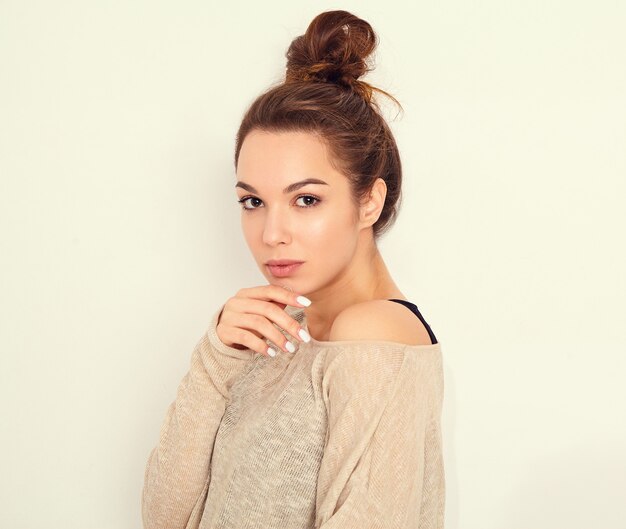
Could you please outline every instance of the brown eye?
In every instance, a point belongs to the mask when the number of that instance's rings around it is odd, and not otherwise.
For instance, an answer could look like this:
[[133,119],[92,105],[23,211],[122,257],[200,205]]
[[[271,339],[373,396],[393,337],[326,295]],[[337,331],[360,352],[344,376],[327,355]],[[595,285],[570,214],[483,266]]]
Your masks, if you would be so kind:
[[256,207],[245,207],[245,203],[249,200],[256,201],[261,201],[258,198],[250,196],[245,196],[247,197],[243,197],[236,202],[240,203],[242,205],[242,209],[246,210],[257,209]]
[[307,208],[316,206],[321,200],[318,198],[314,196],[310,195],[302,195],[297,198],[297,200],[302,199],[311,199],[313,200],[312,204],[311,201],[306,200],[304,201],[308,203],[303,206],[300,206]]

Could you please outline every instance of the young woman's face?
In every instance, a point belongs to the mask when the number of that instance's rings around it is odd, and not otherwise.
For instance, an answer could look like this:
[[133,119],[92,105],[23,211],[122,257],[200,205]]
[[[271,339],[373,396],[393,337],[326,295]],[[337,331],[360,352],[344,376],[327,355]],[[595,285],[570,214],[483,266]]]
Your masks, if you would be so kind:
[[[253,130],[245,138],[238,158],[236,193],[242,203],[241,222],[245,238],[259,268],[270,284],[280,285],[300,294],[312,293],[327,288],[332,290],[334,282],[350,280],[350,265],[357,248],[359,232],[358,212],[352,202],[347,178],[332,167],[328,159],[325,145],[314,134],[302,132],[285,132],[275,133]],[[283,277],[278,277],[267,267],[267,260],[293,259],[304,262]],[[301,183],[308,179],[317,179],[319,183]]]

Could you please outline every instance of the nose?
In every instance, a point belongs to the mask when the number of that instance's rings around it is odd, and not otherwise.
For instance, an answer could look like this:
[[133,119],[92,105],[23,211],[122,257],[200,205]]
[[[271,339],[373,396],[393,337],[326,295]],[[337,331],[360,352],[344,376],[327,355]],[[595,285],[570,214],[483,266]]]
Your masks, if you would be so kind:
[[271,211],[268,207],[263,230],[263,242],[269,246],[275,246],[279,244],[289,244],[291,241],[291,231],[289,227],[289,220],[286,212],[282,212],[277,208]]

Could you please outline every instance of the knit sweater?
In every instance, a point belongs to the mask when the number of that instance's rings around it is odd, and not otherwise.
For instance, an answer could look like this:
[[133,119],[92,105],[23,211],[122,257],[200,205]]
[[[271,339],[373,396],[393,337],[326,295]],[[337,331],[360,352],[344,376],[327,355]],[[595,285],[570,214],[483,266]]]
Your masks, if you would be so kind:
[[[160,430],[159,442],[147,459],[142,496],[143,529],[383,529],[442,529],[444,524],[445,483],[441,438],[441,415],[443,399],[443,378],[441,344],[411,345],[388,341],[368,340],[298,342],[274,323],[277,328],[298,347],[295,353],[279,351],[275,358],[225,345],[216,334],[216,326],[223,304],[214,314],[209,325],[192,352],[190,369],[182,380]],[[304,309],[288,306],[284,309],[308,331]]]

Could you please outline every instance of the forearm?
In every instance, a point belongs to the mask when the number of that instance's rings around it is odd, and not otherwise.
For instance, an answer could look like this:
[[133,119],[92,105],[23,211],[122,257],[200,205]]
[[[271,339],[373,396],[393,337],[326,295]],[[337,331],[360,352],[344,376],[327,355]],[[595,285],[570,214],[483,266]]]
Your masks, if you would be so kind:
[[253,359],[252,352],[229,347],[220,342],[215,332],[218,316],[216,312],[207,332],[197,344],[192,354],[190,369],[179,385],[175,401],[170,404],[162,425],[157,446],[151,451],[146,466],[142,496],[142,511],[145,529],[184,529],[198,499],[210,478],[210,464],[215,438],[224,413],[231,385]]

